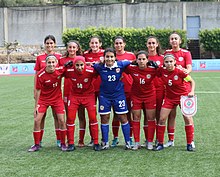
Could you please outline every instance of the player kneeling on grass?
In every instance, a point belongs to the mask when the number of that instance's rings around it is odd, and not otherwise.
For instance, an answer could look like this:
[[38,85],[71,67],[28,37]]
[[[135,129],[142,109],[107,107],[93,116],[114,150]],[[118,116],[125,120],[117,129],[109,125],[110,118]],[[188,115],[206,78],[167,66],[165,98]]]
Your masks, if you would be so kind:
[[[175,68],[176,62],[175,57],[171,54],[166,54],[164,57],[164,66],[166,67],[162,67],[158,69],[158,76],[161,77],[166,87],[166,89],[164,101],[160,114],[160,118],[159,123],[157,128],[158,134],[158,145],[154,150],[158,151],[163,150],[164,146],[163,147],[165,129],[166,127],[166,122],[167,118],[172,111],[176,111],[177,106],[180,105],[180,100],[181,96],[186,96],[188,95],[190,97],[194,96],[195,84],[194,80],[187,74],[182,70],[176,67]],[[193,151],[194,149],[192,145],[192,142],[194,138],[194,127],[192,123],[192,117],[187,117],[183,115],[183,116],[185,123],[185,128],[187,144],[187,151]],[[185,86],[184,81],[192,83],[191,84],[191,92],[188,93],[187,89]]]
[[56,68],[58,61],[55,55],[48,55],[46,58],[46,67],[41,70],[37,75],[36,82],[36,97],[35,101],[34,118],[34,128],[33,135],[35,144],[27,151],[32,152],[37,151],[40,149],[40,145],[41,129],[40,127],[41,121],[49,106],[51,106],[51,107],[56,114],[58,119],[61,131],[60,133],[61,135],[61,149],[62,151],[66,151],[65,139],[66,133],[66,127],[64,117],[65,110],[62,98],[61,85],[61,81],[64,70],[62,67],[58,68]]

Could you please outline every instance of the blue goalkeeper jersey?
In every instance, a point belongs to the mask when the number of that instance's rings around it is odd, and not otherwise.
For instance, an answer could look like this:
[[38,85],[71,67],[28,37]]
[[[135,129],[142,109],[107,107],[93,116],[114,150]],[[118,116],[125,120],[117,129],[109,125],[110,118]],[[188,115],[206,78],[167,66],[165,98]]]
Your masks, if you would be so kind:
[[96,64],[93,66],[94,68],[99,74],[101,78],[100,92],[100,96],[103,96],[110,99],[114,99],[123,94],[124,96],[124,85],[122,81],[121,80],[122,72],[124,71],[125,67],[129,65],[130,63],[130,61],[115,61],[114,65],[111,67],[106,66],[105,64],[101,65],[102,64]]

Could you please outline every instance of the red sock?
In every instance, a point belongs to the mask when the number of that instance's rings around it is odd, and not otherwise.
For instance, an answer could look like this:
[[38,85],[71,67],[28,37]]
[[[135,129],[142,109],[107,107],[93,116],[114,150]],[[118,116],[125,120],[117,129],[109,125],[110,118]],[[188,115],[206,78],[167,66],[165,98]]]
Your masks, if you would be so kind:
[[148,125],[144,125],[143,130],[144,128],[145,140],[148,140]]
[[40,134],[41,132],[40,137],[40,141],[41,143],[44,133],[44,129],[41,129]]
[[98,140],[98,132],[99,134],[98,129],[98,122],[94,123],[92,123],[90,124],[92,136],[92,138],[94,142],[94,144],[98,144],[99,143]]
[[194,130],[193,125],[186,125],[185,128],[186,136],[187,144],[191,144],[193,140],[193,138]]
[[66,134],[67,130],[66,129],[62,130],[61,128],[60,133],[60,138],[61,144],[65,144],[66,143],[65,138],[66,140]]
[[148,142],[153,142],[155,132],[156,126],[156,121],[154,120],[148,120]]
[[133,135],[133,121],[129,121],[130,127],[130,137],[134,136]]
[[133,133],[135,142],[140,142],[140,122],[134,121],[132,122],[133,126]]
[[112,130],[114,138],[117,138],[118,136],[119,129],[120,125],[120,122],[118,121],[113,120],[112,123]]
[[56,137],[57,140],[61,140],[61,134],[60,136],[61,131],[60,133],[61,130],[59,129],[55,129]]
[[80,127],[79,132],[79,141],[80,143],[84,143],[85,131],[85,129],[81,129]]
[[75,128],[75,124],[67,124],[67,134],[68,144],[74,144],[74,136]]
[[35,145],[39,145],[40,144],[41,132],[42,131],[34,131],[33,134]]
[[163,144],[164,140],[164,135],[166,127],[165,125],[157,125],[158,129],[157,127],[158,133],[158,140],[159,144]]
[[167,127],[168,135],[169,141],[173,141],[174,139],[174,137],[175,127]]

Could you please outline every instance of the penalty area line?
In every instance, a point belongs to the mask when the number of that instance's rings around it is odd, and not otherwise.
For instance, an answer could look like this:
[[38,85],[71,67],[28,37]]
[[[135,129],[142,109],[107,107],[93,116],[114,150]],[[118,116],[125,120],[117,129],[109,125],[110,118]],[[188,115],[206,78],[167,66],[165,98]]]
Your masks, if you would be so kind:
[[220,91],[196,91],[196,93],[209,94],[220,94]]

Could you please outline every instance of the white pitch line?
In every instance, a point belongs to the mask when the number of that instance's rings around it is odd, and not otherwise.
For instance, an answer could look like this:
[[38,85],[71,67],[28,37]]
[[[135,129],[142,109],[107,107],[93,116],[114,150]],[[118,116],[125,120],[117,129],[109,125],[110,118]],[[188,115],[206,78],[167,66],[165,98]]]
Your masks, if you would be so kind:
[[194,77],[192,78],[199,79],[220,79],[220,77]]
[[199,93],[208,94],[220,94],[220,91],[195,91],[195,93]]

